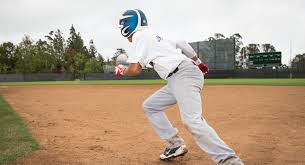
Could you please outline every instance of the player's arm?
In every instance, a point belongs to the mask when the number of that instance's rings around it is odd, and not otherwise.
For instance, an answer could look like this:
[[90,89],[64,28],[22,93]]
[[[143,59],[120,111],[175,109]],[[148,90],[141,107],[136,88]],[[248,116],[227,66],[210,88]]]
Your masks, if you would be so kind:
[[136,76],[140,74],[142,70],[142,66],[138,63],[131,63],[127,66],[126,66],[119,64],[115,66],[115,75],[118,76],[124,75],[131,76]]
[[179,48],[185,56],[186,56],[194,61],[199,68],[204,74],[208,73],[209,69],[207,65],[202,62],[197,56],[196,52],[194,50],[186,41],[182,40],[181,41],[177,41],[176,44],[176,48]]
[[132,55],[128,57],[128,58],[126,62],[130,64],[127,66],[120,65],[120,64],[115,67],[115,75],[119,76],[123,75],[132,76],[136,76],[140,74],[142,70],[142,66],[144,67],[145,65],[141,65],[140,62],[141,57],[146,54],[147,54],[148,50],[148,45],[150,44],[151,38],[143,37],[139,37],[135,39],[132,37],[131,39],[130,37],[130,42],[132,42],[132,48],[133,48],[131,52]]
[[133,63],[129,64],[129,65],[125,71],[124,75],[131,76],[135,76],[140,75],[140,74],[142,70],[142,66],[138,63]]
[[176,41],[176,48],[179,48],[182,52],[183,54],[189,58],[194,59],[192,58],[198,59],[194,57],[197,57],[197,55],[193,48],[185,41],[183,40],[178,40],[180,41]]

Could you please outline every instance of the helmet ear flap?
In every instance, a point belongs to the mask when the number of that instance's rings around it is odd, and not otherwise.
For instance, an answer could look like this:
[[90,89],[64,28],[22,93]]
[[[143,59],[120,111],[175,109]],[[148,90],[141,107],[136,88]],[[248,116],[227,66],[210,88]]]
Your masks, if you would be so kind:
[[138,9],[136,10],[138,11],[141,18],[141,23],[140,21],[141,25],[139,26],[148,26],[147,19],[143,11],[142,11]]
[[124,26],[126,27],[121,28],[121,33],[124,37],[128,37],[133,33],[131,32],[130,31],[129,26]]

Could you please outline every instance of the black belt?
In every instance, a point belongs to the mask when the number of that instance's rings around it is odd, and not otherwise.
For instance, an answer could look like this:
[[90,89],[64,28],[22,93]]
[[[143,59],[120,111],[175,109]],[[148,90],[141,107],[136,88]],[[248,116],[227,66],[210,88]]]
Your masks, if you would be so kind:
[[[169,73],[170,74],[166,77],[168,78],[177,72],[178,72],[179,68],[177,67],[173,72]],[[154,66],[154,63],[152,61],[148,63],[151,64],[149,65]],[[195,64],[195,63],[194,62],[194,64]]]
[[170,74],[166,77],[168,78],[180,70],[179,69],[178,66],[173,72],[169,73]]

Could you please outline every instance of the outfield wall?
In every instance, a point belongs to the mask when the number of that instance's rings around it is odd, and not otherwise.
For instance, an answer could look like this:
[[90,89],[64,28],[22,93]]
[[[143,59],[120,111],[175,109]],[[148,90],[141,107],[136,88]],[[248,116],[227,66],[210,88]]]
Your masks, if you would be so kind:
[[[290,78],[290,71],[286,70],[287,71],[271,70],[212,70],[204,77],[209,78]],[[81,80],[105,80],[126,79],[124,80],[133,79],[160,79],[157,73],[155,72],[152,72],[148,73],[143,73],[139,76],[133,77],[117,77],[112,74],[114,73],[92,73],[82,74],[81,76]],[[305,71],[292,71],[291,74],[293,78],[305,78]]]
[[[289,70],[212,70],[204,77],[209,78],[290,78],[290,75],[292,75],[292,78],[305,78],[305,71],[299,71],[295,70],[290,72]],[[36,74],[0,74],[0,82],[16,82],[39,81],[62,81],[75,80],[73,74],[61,73],[63,74],[57,73],[38,73]],[[88,73],[80,75],[80,80],[130,80],[160,79],[156,72],[152,71],[153,72],[143,72],[140,76],[132,77],[120,76],[122,77],[117,77],[112,73]]]

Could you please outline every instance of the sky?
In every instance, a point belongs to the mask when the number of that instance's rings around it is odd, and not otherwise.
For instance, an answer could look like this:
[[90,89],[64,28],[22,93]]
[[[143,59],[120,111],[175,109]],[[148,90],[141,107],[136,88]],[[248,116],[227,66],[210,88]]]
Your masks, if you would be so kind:
[[128,51],[130,45],[126,38],[122,37],[117,26],[118,19],[121,13],[127,9],[140,9],[146,14],[148,21],[150,30],[158,33],[165,38],[176,40],[185,40],[189,42],[202,41],[216,33],[221,33],[228,37],[235,33],[240,33],[243,38],[242,40],[245,46],[250,43],[256,43],[260,44],[269,43],[273,44],[277,50],[282,52],[282,62],[287,65],[291,57],[290,47],[292,51],[292,59],[295,54],[305,53],[305,0],[257,0],[253,1],[243,0],[157,0],[150,1],[138,0],[88,0],[84,1],[68,0],[0,0],[0,43],[8,41],[19,43],[25,35],[28,35],[35,41],[45,36],[52,30],[60,29],[64,34],[66,40],[69,35],[69,30],[72,24],[81,34],[86,45],[89,45],[90,39],[93,39],[98,51],[105,57],[109,57],[113,55],[117,48],[123,48]]

